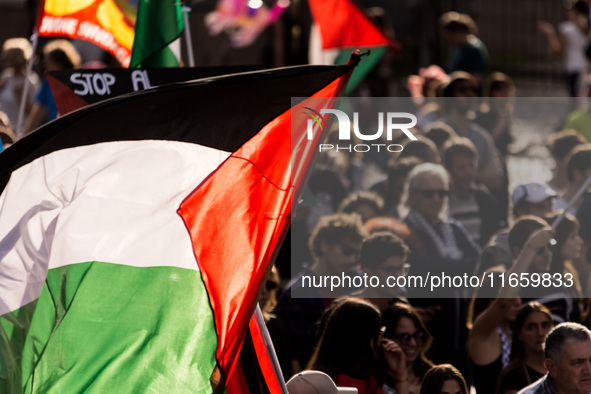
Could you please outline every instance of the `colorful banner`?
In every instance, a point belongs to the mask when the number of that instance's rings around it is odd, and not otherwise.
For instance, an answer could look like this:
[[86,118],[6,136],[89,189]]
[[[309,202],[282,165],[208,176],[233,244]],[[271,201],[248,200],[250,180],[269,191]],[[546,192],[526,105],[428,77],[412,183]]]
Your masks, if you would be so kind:
[[45,0],[38,22],[38,32],[39,36],[56,37],[65,37],[86,40],[91,42],[111,53],[123,67],[129,67],[131,52],[134,39],[134,28],[136,20],[137,0]]

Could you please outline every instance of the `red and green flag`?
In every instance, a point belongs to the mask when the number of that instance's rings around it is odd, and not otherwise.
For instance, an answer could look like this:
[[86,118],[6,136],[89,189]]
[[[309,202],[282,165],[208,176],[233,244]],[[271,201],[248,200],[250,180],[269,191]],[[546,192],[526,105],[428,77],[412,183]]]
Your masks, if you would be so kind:
[[[253,376],[240,361],[244,340],[251,337],[255,354],[262,354],[260,330],[250,319],[275,249],[286,232],[298,179],[292,179],[292,158],[299,158],[301,169],[310,161],[308,145],[319,141],[307,141],[303,106],[312,105],[304,99],[292,108],[290,97],[326,97],[312,104],[329,109],[352,66],[304,66],[224,76],[155,88],[90,105],[47,124],[0,154],[0,393],[70,393],[141,392],[208,393],[215,390],[236,393],[278,392],[280,386],[267,362],[260,364],[263,392],[247,383]],[[302,116],[301,127],[292,127],[293,116]]]
[[180,67],[180,51],[172,49],[170,44],[179,38],[184,28],[181,0],[139,0],[137,8],[137,19],[135,27],[135,38],[132,49],[130,67],[135,68],[162,67]]
[[310,48],[314,51],[339,50],[333,64],[347,64],[351,51],[357,49],[363,50],[370,49],[370,55],[363,57],[351,76],[345,94],[349,95],[371,71],[385,54],[389,46],[399,45],[385,35],[381,28],[376,25],[362,8],[352,0],[309,0],[313,20],[319,31],[321,43],[320,48]]

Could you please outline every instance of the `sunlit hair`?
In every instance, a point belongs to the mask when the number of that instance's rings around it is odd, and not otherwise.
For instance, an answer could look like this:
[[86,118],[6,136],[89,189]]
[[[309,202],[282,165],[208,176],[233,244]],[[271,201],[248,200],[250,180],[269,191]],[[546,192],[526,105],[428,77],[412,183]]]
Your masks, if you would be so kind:
[[381,323],[380,312],[373,304],[362,299],[354,298],[337,300],[325,315],[321,334],[313,354],[306,369],[319,370],[326,373],[334,379],[338,374],[345,374],[358,379],[366,379],[373,378],[380,382],[381,380],[380,365],[373,348],[377,343],[380,333]]
[[441,393],[444,383],[450,380],[455,380],[458,384],[463,394],[469,394],[468,389],[464,378],[460,371],[450,364],[441,364],[430,369],[425,375],[421,383],[420,394],[426,394]]
[[79,54],[73,45],[68,40],[62,39],[56,39],[58,40],[53,40],[46,44],[43,50],[43,54],[51,59],[53,63],[59,64],[62,69],[72,69],[79,68],[81,64],[81,59]]
[[356,214],[333,214],[335,215],[324,216],[319,220],[310,238],[309,243],[310,250],[313,256],[318,259],[322,257],[321,247],[323,240],[332,244],[348,241],[357,241],[361,242],[365,237],[367,233],[362,226],[361,218]]
[[430,122],[424,129],[424,135],[435,143],[435,144],[440,151],[443,151],[443,147],[446,142],[458,136],[458,135],[452,127],[441,121]]
[[422,244],[417,236],[408,226],[408,225],[401,220],[389,216],[387,217],[376,217],[367,221],[364,225],[370,236],[375,233],[382,232],[390,232],[401,238],[407,246],[409,250],[409,254],[408,261],[415,261],[420,260]]
[[417,140],[408,140],[403,143],[404,148],[400,154],[399,153],[398,159],[403,159],[411,157],[416,157],[422,161],[420,162],[434,162],[431,160],[435,160],[436,164],[440,160],[440,156],[439,151],[435,143],[430,139],[421,135],[416,136]]
[[369,236],[363,243],[360,256],[360,263],[362,267],[366,267],[374,270],[387,259],[393,256],[398,256],[402,258],[402,261],[405,261],[409,253],[409,249],[402,239],[390,232],[385,231],[375,233]]
[[478,154],[476,149],[473,144],[468,138],[462,137],[456,137],[446,142],[443,147],[443,158],[444,164],[446,168],[450,169],[453,161],[453,158],[457,156],[467,156],[471,158],[475,161],[479,160],[478,159]]
[[350,194],[343,200],[339,208],[339,212],[350,214],[356,213],[360,206],[365,205],[369,206],[376,212],[376,216],[380,216],[383,212],[384,206],[384,202],[382,198],[376,193],[368,191],[359,191]]
[[579,145],[585,144],[586,140],[580,133],[575,130],[570,129],[554,133],[548,138],[549,142],[548,147],[553,157],[557,159],[562,159],[566,158],[568,154],[572,151],[572,149]]
[[[477,89],[478,85],[477,81],[475,79],[471,74],[464,71],[456,71],[451,73],[443,88],[443,97],[455,97],[454,92],[457,84],[461,82],[467,81],[473,89]],[[447,106],[452,101],[447,100],[443,102]]]
[[508,237],[509,246],[512,252],[515,247],[522,249],[529,238],[535,231],[548,226],[548,224],[545,220],[533,215],[526,215],[521,217],[514,223],[509,232]]
[[442,28],[449,31],[456,32],[463,32],[469,34],[477,34],[477,29],[476,24],[472,18],[468,15],[459,13],[454,11],[450,11],[445,13],[441,16],[439,21]]
[[32,48],[30,42],[25,38],[10,38],[5,41],[2,48],[2,53],[1,57],[6,67],[9,67],[25,71],[27,62],[32,54]]
[[493,92],[500,89],[505,88],[509,90],[510,94],[514,94],[515,90],[515,85],[512,79],[507,75],[501,72],[493,72],[487,79],[485,94],[489,97],[492,97]]
[[15,135],[13,131],[8,117],[6,113],[0,110],[0,139],[5,148],[14,143],[15,139]]
[[[406,182],[401,200],[402,200],[402,208],[410,208],[409,196],[410,192],[414,190],[421,179],[428,177],[436,177],[441,180],[445,189],[449,189],[449,175],[445,168],[439,164],[427,163],[423,163],[414,167],[409,174]],[[443,209],[441,215],[444,216],[446,211],[447,210]]]
[[570,182],[574,181],[575,171],[584,172],[588,170],[591,166],[591,144],[587,143],[586,144],[575,146],[569,153],[566,159],[567,163],[567,169],[566,167],[568,181]]

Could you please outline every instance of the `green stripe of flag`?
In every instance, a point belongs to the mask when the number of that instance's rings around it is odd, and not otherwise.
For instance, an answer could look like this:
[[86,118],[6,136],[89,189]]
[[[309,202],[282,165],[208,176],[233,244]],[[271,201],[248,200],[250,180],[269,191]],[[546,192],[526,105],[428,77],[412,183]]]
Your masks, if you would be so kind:
[[[353,91],[354,91],[363,80],[375,67],[385,54],[387,50],[386,46],[370,48],[370,51],[369,55],[362,56],[360,62],[353,71],[346,89],[344,94],[349,97]],[[334,62],[335,65],[346,64],[351,56],[351,49],[341,50]]]
[[212,313],[206,291],[198,271],[174,267],[158,267],[142,268],[99,262],[87,262],[49,270],[43,290],[37,300],[0,317],[0,393],[106,393],[110,392],[133,393],[160,393],[211,392],[209,378],[216,363],[215,356],[217,342]]
[[142,68],[153,67],[179,67],[180,63],[178,58],[168,46],[168,45],[179,37],[183,31],[184,25],[180,0],[139,0],[138,5],[134,41],[132,49],[130,64],[130,68],[138,67]]

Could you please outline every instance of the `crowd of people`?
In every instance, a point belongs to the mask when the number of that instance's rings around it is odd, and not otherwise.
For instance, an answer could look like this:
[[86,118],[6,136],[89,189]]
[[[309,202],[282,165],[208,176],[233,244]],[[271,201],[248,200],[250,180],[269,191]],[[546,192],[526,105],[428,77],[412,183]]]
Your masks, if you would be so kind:
[[[443,35],[453,52],[446,70],[434,64],[407,80],[416,118],[415,141],[402,134],[393,140],[405,148],[399,153],[380,156],[343,150],[322,153],[308,183],[308,189],[291,223],[291,258],[278,258],[274,271],[282,286],[276,286],[274,307],[268,310],[268,323],[285,379],[291,393],[326,374],[334,387],[355,387],[359,393],[469,393],[471,387],[477,394],[540,393],[591,393],[590,280],[590,192],[582,192],[591,174],[591,148],[584,122],[572,120],[588,110],[575,110],[546,141],[553,167],[551,177],[517,182],[511,178],[508,158],[515,153],[514,101],[516,86],[508,75],[488,70],[488,52],[476,35],[476,27],[471,17],[451,11],[441,17]],[[410,286],[356,286],[349,284],[333,288],[322,278],[343,277],[377,277],[382,285],[389,278],[442,275],[477,275],[485,285],[446,286],[432,293]],[[570,93],[579,96],[587,68],[570,68],[572,50],[584,57],[585,45],[572,48],[571,33],[589,34],[580,17],[588,18],[588,7],[577,1],[570,12],[571,21],[560,26],[560,54],[566,57]],[[514,286],[489,283],[500,278],[528,278]],[[540,29],[554,46],[550,24],[540,23]],[[337,143],[337,135],[329,134],[328,141]]]
[[3,43],[0,59],[2,69],[0,76],[0,152],[38,127],[58,117],[58,110],[47,79],[42,77],[46,71],[67,70],[81,67],[81,57],[74,45],[67,39],[57,39],[48,41],[43,47],[41,59],[35,71],[27,73],[27,65],[33,54],[33,49],[29,40],[22,38],[10,38]]
[[[379,156],[343,150],[322,153],[310,177],[303,203],[295,211],[287,245],[292,253],[280,254],[265,284],[259,301],[290,393],[331,392],[351,387],[362,393],[404,394],[467,393],[472,386],[478,394],[539,393],[591,393],[591,285],[591,192],[579,193],[591,176],[591,116],[589,111],[576,109],[546,143],[555,165],[550,179],[522,183],[513,188],[507,159],[514,153],[513,100],[517,91],[511,77],[499,72],[490,72],[487,48],[478,37],[475,22],[467,15],[449,11],[440,18],[444,40],[453,51],[445,70],[435,64],[408,78],[408,92],[418,121],[412,141],[402,132],[390,142],[403,146],[402,151]],[[81,58],[68,40],[54,40],[44,47],[42,69],[26,78],[26,64],[31,55],[30,43],[22,38],[4,42],[0,80],[0,132],[3,149],[58,115],[46,79],[37,77],[47,70],[79,68]],[[564,58],[570,94],[579,95],[588,79],[589,11],[586,2],[573,3],[568,20],[556,30],[544,21],[539,26],[554,52]],[[442,286],[434,294],[413,286],[339,286],[333,288],[323,279],[334,277],[371,277],[383,284],[390,278],[423,277],[445,274],[452,276],[475,275],[483,279],[484,286]],[[518,286],[493,286],[491,282],[498,278],[519,278]],[[21,102],[25,103],[22,118],[19,112]],[[328,140],[336,138],[334,129]]]

